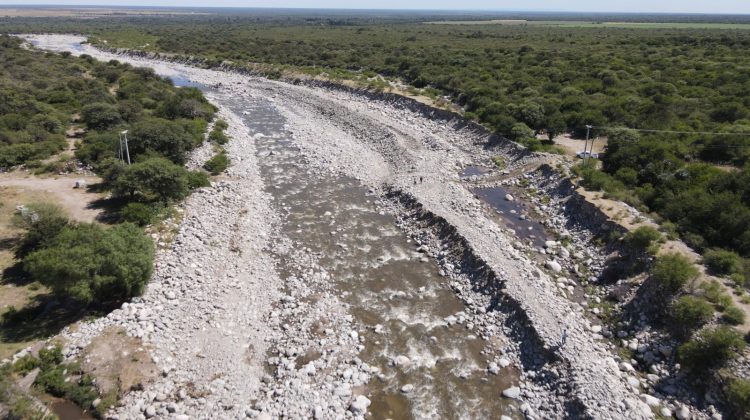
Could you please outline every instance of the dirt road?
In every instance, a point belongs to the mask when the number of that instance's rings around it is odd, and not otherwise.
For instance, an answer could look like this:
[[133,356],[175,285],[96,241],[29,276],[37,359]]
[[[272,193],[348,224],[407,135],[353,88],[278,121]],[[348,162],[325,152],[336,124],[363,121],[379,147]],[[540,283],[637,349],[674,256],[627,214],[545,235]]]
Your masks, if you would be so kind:
[[[82,180],[91,185],[100,182],[99,178],[88,176],[82,177],[70,176],[50,178],[45,178],[16,172],[0,174],[0,187],[7,187],[43,193],[48,198],[50,202],[58,204],[65,210],[72,219],[82,222],[94,222],[102,209],[93,208],[91,204],[105,196],[101,194],[89,192],[84,188],[74,188],[76,181]],[[23,203],[11,203],[15,204],[25,204]]]

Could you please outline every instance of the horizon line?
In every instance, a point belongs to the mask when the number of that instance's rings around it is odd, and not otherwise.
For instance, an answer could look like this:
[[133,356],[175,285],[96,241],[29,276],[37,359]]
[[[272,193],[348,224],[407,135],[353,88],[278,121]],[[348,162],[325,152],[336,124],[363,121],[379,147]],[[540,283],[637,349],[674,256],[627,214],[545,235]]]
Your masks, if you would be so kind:
[[399,8],[362,8],[316,7],[287,7],[265,6],[179,6],[157,5],[113,5],[99,4],[95,5],[77,4],[0,4],[0,9],[7,8],[38,8],[42,7],[49,8],[101,8],[105,9],[128,8],[165,9],[187,10],[192,9],[236,9],[251,10],[255,9],[270,10],[319,10],[342,11],[383,11],[406,12],[480,12],[503,13],[527,13],[531,14],[540,13],[565,14],[598,14],[605,15],[610,14],[633,15],[683,15],[706,16],[750,16],[750,13],[722,13],[700,12],[644,12],[622,11],[605,11],[583,10],[572,11],[554,10],[531,10],[509,9],[465,9]]

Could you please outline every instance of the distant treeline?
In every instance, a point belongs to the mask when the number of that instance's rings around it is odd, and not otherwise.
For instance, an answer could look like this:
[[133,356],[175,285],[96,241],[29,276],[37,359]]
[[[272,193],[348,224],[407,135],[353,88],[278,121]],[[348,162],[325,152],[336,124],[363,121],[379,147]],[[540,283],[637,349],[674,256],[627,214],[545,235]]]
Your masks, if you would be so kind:
[[[0,30],[82,32],[93,34],[93,43],[203,57],[211,67],[228,60],[234,63],[264,63],[291,67],[305,73],[372,77],[377,74],[443,95],[464,107],[467,117],[478,120],[498,133],[535,147],[534,133],[585,135],[585,125],[702,132],[739,133],[726,135],[606,132],[614,137],[596,185],[606,187],[635,204],[661,212],[696,248],[724,247],[750,257],[750,195],[738,180],[746,179],[750,158],[750,119],[750,31],[717,29],[566,27],[535,25],[427,25],[373,18],[377,12],[357,14],[360,25],[339,24],[350,17],[313,12],[294,17],[294,10],[280,13],[174,17],[118,18],[88,20],[50,19],[0,21]],[[744,16],[588,15],[590,20],[679,21],[744,22]],[[504,14],[504,18],[582,20],[582,15]],[[502,16],[484,14],[481,19],[497,19]]]

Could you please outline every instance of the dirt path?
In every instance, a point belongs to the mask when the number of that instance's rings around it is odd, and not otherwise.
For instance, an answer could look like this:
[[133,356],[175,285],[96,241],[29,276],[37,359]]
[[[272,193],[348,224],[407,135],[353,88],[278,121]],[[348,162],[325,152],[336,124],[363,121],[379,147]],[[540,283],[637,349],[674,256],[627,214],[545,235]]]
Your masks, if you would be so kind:
[[[567,156],[576,157],[577,152],[582,152],[586,143],[584,139],[575,139],[569,134],[563,134],[554,138],[554,143],[564,148]],[[593,139],[593,149],[591,140],[588,143],[589,150],[593,150],[593,153],[600,154],[605,151],[607,143],[607,137],[599,137]],[[540,136],[540,139],[547,140],[547,136]]]
[[[103,198],[103,194],[89,192],[84,189],[77,189],[73,188],[77,180],[83,180],[89,185],[95,184],[101,181],[99,178],[90,176],[70,176],[51,178],[43,178],[19,172],[0,174],[0,187],[7,187],[43,193],[46,199],[63,207],[72,219],[82,222],[94,222],[102,209],[91,208],[92,203]],[[10,203],[16,205],[25,203]]]

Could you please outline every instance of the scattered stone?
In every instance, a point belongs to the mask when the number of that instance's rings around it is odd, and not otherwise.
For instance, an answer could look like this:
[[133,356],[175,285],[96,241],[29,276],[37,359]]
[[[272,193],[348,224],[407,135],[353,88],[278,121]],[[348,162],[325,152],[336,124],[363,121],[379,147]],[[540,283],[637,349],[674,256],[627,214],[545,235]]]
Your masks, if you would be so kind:
[[350,405],[349,410],[356,415],[364,415],[367,411],[367,410],[371,403],[367,397],[360,395],[353,400]]
[[501,393],[504,397],[513,399],[517,399],[520,397],[520,393],[521,391],[519,387],[511,387],[506,389]]

